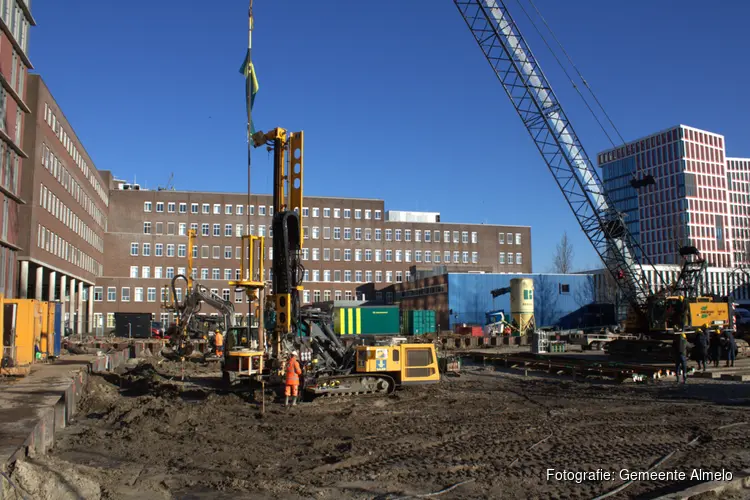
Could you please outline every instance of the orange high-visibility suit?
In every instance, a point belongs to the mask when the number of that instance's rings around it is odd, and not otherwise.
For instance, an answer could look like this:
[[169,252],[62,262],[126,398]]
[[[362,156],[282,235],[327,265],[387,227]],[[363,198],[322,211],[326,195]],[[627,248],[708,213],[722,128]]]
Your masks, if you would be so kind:
[[220,331],[216,331],[214,339],[216,351],[217,356],[222,356],[223,354],[223,347],[224,341],[223,336]]
[[296,398],[298,395],[299,377],[302,373],[300,365],[295,356],[291,356],[287,364],[286,369],[285,392],[286,397],[292,396]]

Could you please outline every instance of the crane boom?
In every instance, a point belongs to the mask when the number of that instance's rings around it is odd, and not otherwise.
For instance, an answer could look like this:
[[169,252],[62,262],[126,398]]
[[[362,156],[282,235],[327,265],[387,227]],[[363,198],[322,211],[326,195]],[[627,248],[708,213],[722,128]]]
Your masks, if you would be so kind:
[[645,312],[647,300],[651,293],[642,266],[653,266],[628,229],[623,217],[614,207],[604,189],[600,179],[551,87],[509,12],[503,0],[453,0],[527,129],[580,225],[607,269],[615,278],[626,299],[639,312]]

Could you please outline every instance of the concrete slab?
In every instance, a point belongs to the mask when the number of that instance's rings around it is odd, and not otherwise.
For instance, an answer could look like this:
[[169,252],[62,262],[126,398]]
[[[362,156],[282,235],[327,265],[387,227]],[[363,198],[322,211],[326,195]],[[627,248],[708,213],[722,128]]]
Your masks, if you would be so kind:
[[29,375],[21,379],[7,381],[0,386],[0,470],[20,457],[28,455],[44,454],[54,443],[55,431],[66,426],[69,420],[75,413],[77,404],[82,394],[90,372],[105,372],[125,363],[129,357],[130,351],[126,349],[102,356],[90,355],[67,355],[53,363],[33,365]]
[[746,374],[722,374],[721,377],[722,380],[740,381],[741,382],[750,381],[750,375]]

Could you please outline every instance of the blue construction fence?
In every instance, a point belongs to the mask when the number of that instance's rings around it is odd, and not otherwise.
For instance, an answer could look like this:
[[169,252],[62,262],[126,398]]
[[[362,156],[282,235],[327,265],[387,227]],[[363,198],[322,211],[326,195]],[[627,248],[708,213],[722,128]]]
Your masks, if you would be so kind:
[[487,311],[501,310],[510,315],[510,293],[493,299],[490,294],[491,290],[510,286],[511,278],[531,278],[534,282],[534,297],[536,322],[538,326],[553,326],[558,324],[563,317],[594,301],[593,275],[584,274],[549,274],[545,273],[523,274],[468,274],[448,273],[448,297],[449,309],[453,311],[450,317],[450,329],[463,323],[484,325]]

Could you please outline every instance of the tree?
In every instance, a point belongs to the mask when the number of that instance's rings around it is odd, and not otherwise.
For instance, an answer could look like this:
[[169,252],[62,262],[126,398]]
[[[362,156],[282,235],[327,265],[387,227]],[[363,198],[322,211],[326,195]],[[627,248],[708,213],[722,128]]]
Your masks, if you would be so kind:
[[553,269],[555,273],[567,274],[573,272],[573,264],[574,250],[566,232],[565,231],[562,237],[556,248],[553,264]]

